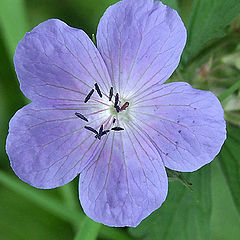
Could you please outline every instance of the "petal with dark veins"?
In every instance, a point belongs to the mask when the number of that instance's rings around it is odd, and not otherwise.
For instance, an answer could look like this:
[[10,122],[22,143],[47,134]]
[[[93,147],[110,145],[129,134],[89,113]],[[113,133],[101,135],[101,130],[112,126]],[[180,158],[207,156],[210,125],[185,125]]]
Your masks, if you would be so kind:
[[224,113],[220,103],[216,96],[211,92],[194,89],[187,83],[178,82],[160,85],[157,85],[134,100],[134,106],[132,106],[131,111],[133,122],[149,136],[163,159],[165,166],[173,170],[182,171],[194,171],[206,164],[212,161],[219,152],[226,138],[226,124],[224,118]]
[[156,150],[152,147],[150,142],[141,132],[137,131],[130,125],[125,124],[124,131],[118,132],[110,132],[105,139],[102,139],[98,147],[97,153],[94,157],[94,161],[83,170],[80,175],[79,193],[81,203],[84,211],[89,217],[98,222],[111,226],[119,227],[124,226],[129,226],[133,227],[138,225],[141,221],[155,210],[160,207],[166,197],[168,185],[165,169],[163,163]]
[[[9,134],[7,138],[6,148],[12,167],[16,174],[24,181],[38,188],[54,188],[65,184],[72,180],[81,170],[87,162],[89,158],[94,152],[94,146],[97,141],[93,136],[95,135],[84,128],[86,122],[80,119],[74,115],[75,110],[64,110],[48,107],[40,107],[32,103],[18,111],[13,117],[10,122],[9,130]],[[95,124],[101,119],[96,118],[88,123]]]
[[26,34],[24,38],[20,41],[17,47],[14,58],[14,63],[16,71],[20,84],[21,89],[27,98],[35,102],[40,102],[42,106],[48,104],[52,105],[57,103],[70,102],[75,100],[79,100],[83,101],[86,96],[93,87],[94,89],[94,83],[98,83],[101,90],[107,94],[110,88],[110,82],[108,73],[104,62],[97,49],[87,35],[81,30],[70,27],[62,21],[55,19],[50,19],[40,24],[30,32]]
[[169,7],[164,5],[160,2],[155,2],[151,0],[123,0],[108,8],[101,19],[98,26],[97,33],[97,42],[98,48],[108,68],[114,89],[122,96],[132,96],[156,83],[164,83],[171,75],[179,63],[180,57],[186,42],[186,30],[182,21],[177,12]]

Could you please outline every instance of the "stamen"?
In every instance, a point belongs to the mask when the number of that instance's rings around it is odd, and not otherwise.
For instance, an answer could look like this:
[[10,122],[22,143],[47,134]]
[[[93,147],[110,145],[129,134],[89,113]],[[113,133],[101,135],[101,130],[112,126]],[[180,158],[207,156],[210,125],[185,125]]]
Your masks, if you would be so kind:
[[96,138],[100,140],[101,138],[102,137],[98,134],[96,134],[95,137]]
[[116,108],[118,106],[119,98],[118,92],[115,97],[115,101],[114,106]]
[[101,135],[103,131],[103,126],[102,124],[99,130],[99,135]]
[[108,133],[109,131],[110,133],[110,130],[106,130],[102,132],[101,131],[101,135],[99,131],[99,134],[98,134],[94,137],[100,140],[102,136]]
[[94,129],[93,128],[88,126],[84,126],[84,128],[96,134],[98,134],[98,132]]
[[88,122],[88,119],[81,114],[77,112],[74,114],[81,119],[87,122]]
[[107,127],[112,117],[111,115],[103,122],[105,129]]
[[99,132],[100,133],[96,134],[95,138],[98,138],[100,140],[103,133],[103,124],[102,124],[99,130]]
[[116,118],[113,119],[113,125],[116,121]]
[[109,97],[109,101],[111,101],[113,94],[113,87],[110,88]]
[[116,111],[119,113],[120,111],[120,107],[119,106],[115,106]]
[[108,133],[109,131],[110,133],[110,130],[106,130],[102,132],[101,136],[102,136]]
[[94,91],[94,89],[92,89],[86,97],[84,101],[85,104],[88,100],[89,100],[92,95]]
[[121,127],[115,127],[110,130],[118,131],[125,130]]
[[94,84],[94,85],[97,92],[100,97],[102,98],[102,94],[99,87],[97,83]]
[[105,109],[100,110],[87,114],[85,115],[87,116],[96,115],[96,114],[109,110],[107,108]]
[[126,102],[120,109],[120,111],[127,110],[125,109],[129,106],[129,102]]

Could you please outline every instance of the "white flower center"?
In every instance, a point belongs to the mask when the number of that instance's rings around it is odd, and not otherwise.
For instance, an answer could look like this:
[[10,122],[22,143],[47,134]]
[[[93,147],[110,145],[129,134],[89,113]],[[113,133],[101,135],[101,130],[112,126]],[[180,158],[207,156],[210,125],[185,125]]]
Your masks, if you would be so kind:
[[126,126],[131,120],[131,114],[130,114],[132,102],[131,99],[125,98],[121,96],[117,93],[114,94],[112,86],[108,95],[104,93],[102,93],[97,83],[95,83],[95,89],[98,95],[94,94],[94,89],[92,89],[86,97],[83,103],[89,104],[88,114],[84,115],[81,113],[76,112],[75,115],[90,124],[86,124],[85,129],[97,134],[94,136],[100,140],[103,135],[107,134],[111,131],[120,131],[124,130],[123,126]]

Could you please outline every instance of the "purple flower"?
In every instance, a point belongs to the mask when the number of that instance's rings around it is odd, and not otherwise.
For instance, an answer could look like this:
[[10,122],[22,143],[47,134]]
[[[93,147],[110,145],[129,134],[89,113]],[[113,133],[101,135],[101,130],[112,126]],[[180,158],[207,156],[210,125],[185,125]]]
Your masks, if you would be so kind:
[[80,174],[79,185],[80,200],[85,213],[94,220],[110,226],[136,226],[163,203],[167,195],[168,183],[165,167],[179,171],[194,171],[213,160],[218,153],[226,137],[225,122],[223,116],[223,110],[220,103],[213,93],[194,89],[188,84],[182,82],[163,84],[171,75],[178,65],[186,40],[186,30],[177,12],[161,3],[150,0],[123,0],[108,8],[100,21],[97,31],[97,49],[83,31],[68,26],[60,20],[52,19],[40,24],[24,37],[17,46],[14,62],[22,93],[33,102],[18,111],[10,121],[9,134],[7,140],[7,150],[13,170],[24,181],[38,188],[48,189],[64,185]]

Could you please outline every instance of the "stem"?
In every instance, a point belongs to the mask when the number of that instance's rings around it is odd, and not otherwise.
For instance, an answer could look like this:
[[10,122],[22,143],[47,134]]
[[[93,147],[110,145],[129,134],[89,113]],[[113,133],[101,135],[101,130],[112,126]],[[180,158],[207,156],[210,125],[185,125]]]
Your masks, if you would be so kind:
[[235,84],[221,94],[220,93],[219,99],[221,102],[231,95],[233,93],[240,88],[240,80],[238,80]]
[[[115,228],[111,228],[100,224],[95,222],[90,219],[79,210],[77,210],[70,205],[70,201],[72,202],[73,198],[68,196],[67,200],[68,204],[64,204],[59,201],[52,198],[43,193],[42,190],[35,189],[22,182],[16,181],[17,178],[10,175],[0,170],[0,184],[9,189],[21,195],[30,201],[34,203],[43,209],[48,211],[61,219],[70,222],[75,228],[77,225],[78,232],[75,239],[80,239],[76,237],[81,235],[80,233],[90,234],[85,236],[93,236],[93,237],[99,233],[99,237],[104,239],[135,240],[128,233],[122,230]],[[71,193],[70,185],[65,185],[63,191],[64,191],[63,195],[66,197],[67,193]],[[85,235],[82,235],[82,240]],[[90,239],[89,237],[84,239]],[[91,239],[96,239],[95,237]],[[67,205],[69,204],[69,208]],[[93,231],[93,233],[90,232]]]
[[72,182],[69,183],[63,186],[59,189],[61,194],[62,194],[63,198],[64,201],[67,206],[74,209],[78,209],[78,201],[76,201],[75,196],[73,189]]
[[101,225],[101,224],[95,222],[89,218],[85,217],[83,221],[81,222],[81,226],[80,226],[78,231],[74,239],[75,240],[93,240],[97,239],[98,235]]
[[[75,211],[76,212],[81,212],[81,208],[80,210],[78,202],[75,198],[75,195],[73,189],[73,182],[71,182],[65,185],[60,188],[59,189],[65,203],[65,205],[66,207],[71,209]],[[78,222],[74,221],[73,223],[72,221],[72,225],[75,231],[78,231],[79,227],[79,220]]]
[[128,234],[127,233],[126,231],[116,228],[109,227],[102,225],[100,235],[103,239],[107,239],[111,240],[110,239],[114,240],[112,239],[125,240],[135,240],[137,239]]
[[22,183],[17,182],[15,177],[10,176],[2,171],[0,171],[0,178],[1,184],[15,192],[23,196],[44,209],[52,213],[62,219],[71,222],[71,223],[80,222],[83,216],[84,216],[79,210],[78,212],[71,209],[67,207],[59,201],[47,196],[42,192],[40,192],[41,190],[34,189]]

